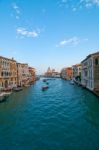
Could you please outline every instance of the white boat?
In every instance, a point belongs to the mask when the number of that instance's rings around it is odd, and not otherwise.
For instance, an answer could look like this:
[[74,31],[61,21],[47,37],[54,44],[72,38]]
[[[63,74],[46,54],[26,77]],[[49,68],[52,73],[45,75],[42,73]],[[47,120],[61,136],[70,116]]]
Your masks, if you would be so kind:
[[4,94],[2,93],[0,93],[0,101],[1,103],[4,99]]
[[10,96],[12,92],[3,92],[4,97],[7,98]]
[[23,90],[23,88],[21,87],[16,87],[12,89],[14,90],[12,91],[18,92]]
[[5,101],[3,100],[7,100],[5,99],[8,98],[12,92],[3,92],[1,93],[0,94],[0,102]]

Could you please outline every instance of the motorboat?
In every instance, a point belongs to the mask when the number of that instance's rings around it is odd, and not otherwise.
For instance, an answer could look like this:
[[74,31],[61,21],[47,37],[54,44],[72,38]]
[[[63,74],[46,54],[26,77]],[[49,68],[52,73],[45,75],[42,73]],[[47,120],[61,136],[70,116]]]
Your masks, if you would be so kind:
[[0,102],[2,102],[6,100],[10,95],[12,92],[3,92],[1,93],[0,94]]
[[12,88],[10,87],[6,88],[2,91],[7,92],[11,92],[12,90]]
[[21,87],[16,87],[12,89],[14,90],[12,91],[18,92],[23,90],[23,88]]
[[50,87],[46,86],[43,86],[42,89],[42,91],[44,91],[48,89]]
[[4,98],[8,98],[10,96],[12,92],[3,92]]
[[43,78],[43,82],[46,82],[48,80],[44,79]]
[[2,93],[0,93],[0,101],[1,103],[4,99],[4,94]]

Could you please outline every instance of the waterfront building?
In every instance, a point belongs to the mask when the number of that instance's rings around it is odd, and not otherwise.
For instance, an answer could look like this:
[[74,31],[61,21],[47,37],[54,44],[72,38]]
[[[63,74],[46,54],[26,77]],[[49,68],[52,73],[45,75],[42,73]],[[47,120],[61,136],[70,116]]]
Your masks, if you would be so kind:
[[66,68],[63,68],[61,71],[60,75],[62,79],[66,79]]
[[17,63],[15,59],[14,61],[13,57],[11,60],[10,58],[10,71],[11,79],[10,84],[11,88],[18,86],[17,85]]
[[73,75],[72,67],[66,67],[68,68],[63,68],[61,71],[61,78],[68,80],[72,79]]
[[56,71],[54,70],[56,69],[52,69],[52,77],[60,78],[58,77],[60,77],[60,73]]
[[99,52],[97,52],[92,54],[91,54],[86,57],[81,63],[82,67],[81,80],[82,85],[86,87],[88,89],[99,95]]
[[9,59],[5,57],[0,56],[0,87],[3,89],[8,88],[12,88],[17,86],[17,66],[16,61],[12,58],[13,59]]
[[56,69],[50,69],[50,66],[47,70],[47,72],[45,72],[45,76],[48,77],[60,77],[60,73],[56,71],[54,70]]
[[81,64],[77,64],[72,66],[73,74],[73,79],[77,81],[80,81],[81,83],[81,67],[82,69]]
[[17,63],[17,86],[23,86],[23,64],[19,63]]
[[24,86],[29,84],[29,77],[30,73],[29,75],[29,69],[28,64],[17,63],[17,74],[18,82],[18,86]]
[[31,67],[29,67],[29,82],[32,83],[36,80],[36,72],[35,68]]
[[51,77],[52,75],[52,71],[49,66],[46,73],[45,71],[45,76],[47,77]]
[[11,59],[4,57],[0,56],[0,89],[4,90],[7,89],[11,89],[18,86],[23,86],[27,85],[31,82],[34,82],[36,77],[35,76],[35,68],[29,67],[28,68],[28,64],[18,63],[13,58]]

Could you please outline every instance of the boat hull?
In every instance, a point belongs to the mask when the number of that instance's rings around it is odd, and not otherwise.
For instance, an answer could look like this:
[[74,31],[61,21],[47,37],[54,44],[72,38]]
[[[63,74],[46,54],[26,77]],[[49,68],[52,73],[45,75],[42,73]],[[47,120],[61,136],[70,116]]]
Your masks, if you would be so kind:
[[47,85],[46,87],[42,87],[42,91],[46,91],[49,87]]

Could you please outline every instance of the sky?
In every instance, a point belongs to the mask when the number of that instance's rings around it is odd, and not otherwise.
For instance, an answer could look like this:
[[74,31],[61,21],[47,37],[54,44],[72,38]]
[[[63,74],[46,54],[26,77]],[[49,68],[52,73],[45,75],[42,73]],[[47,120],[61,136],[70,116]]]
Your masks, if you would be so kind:
[[81,62],[85,57],[91,53],[97,52],[99,49],[99,0],[0,0],[0,55],[6,57],[10,58],[14,57],[17,61],[23,63],[27,63],[31,66],[36,68],[38,74],[44,73],[48,67],[54,68],[58,71],[65,67],[68,67]]

